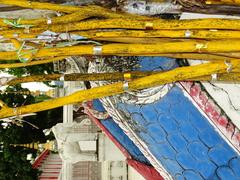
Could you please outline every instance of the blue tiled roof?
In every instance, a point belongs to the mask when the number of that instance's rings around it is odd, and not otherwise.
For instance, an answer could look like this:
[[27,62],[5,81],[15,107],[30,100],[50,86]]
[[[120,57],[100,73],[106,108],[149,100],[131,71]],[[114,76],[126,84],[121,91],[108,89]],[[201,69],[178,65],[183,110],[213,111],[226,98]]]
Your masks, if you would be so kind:
[[[156,103],[139,106],[122,104],[118,106],[120,110],[131,115],[131,120],[136,122],[142,131],[136,133],[148,146],[149,149],[152,153],[171,175],[177,179],[185,178],[188,179],[228,179],[231,177],[239,177],[240,171],[236,171],[238,166],[240,169],[240,160],[239,156],[215,130],[209,122],[183,93],[179,87],[176,86],[171,89],[169,93]],[[138,106],[139,110],[136,109]]]
[[[101,122],[104,126],[114,137],[128,152],[134,159],[139,161],[148,165],[150,165],[150,162],[149,162],[138,148],[129,138],[122,130],[112,119],[113,118],[107,118],[109,119],[101,120]],[[94,100],[93,103],[94,108],[97,110],[102,112],[105,111],[105,110],[100,101],[98,100]]]
[[[216,180],[214,179],[229,180],[240,179],[240,157],[232,148],[218,133],[215,129],[193,104],[184,94],[180,87],[174,86],[163,98],[154,103],[143,105],[126,104],[120,103],[117,106],[118,109],[127,115],[130,119],[130,123],[135,126],[133,130],[138,136],[148,147],[150,151],[155,157],[172,176],[175,179],[183,179],[192,180],[205,179]],[[167,58],[153,57],[141,57],[140,62],[141,67],[139,70],[145,71],[150,70],[168,70],[178,66],[175,61]]]

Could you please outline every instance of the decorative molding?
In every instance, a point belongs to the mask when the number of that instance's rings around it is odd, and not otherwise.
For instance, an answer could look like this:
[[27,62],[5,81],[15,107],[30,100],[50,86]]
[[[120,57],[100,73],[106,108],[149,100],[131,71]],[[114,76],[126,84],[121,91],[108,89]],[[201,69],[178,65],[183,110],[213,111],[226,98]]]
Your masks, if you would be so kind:
[[225,138],[234,148],[239,154],[240,152],[240,133],[239,129],[235,126],[229,118],[224,112],[214,101],[210,96],[203,88],[203,87],[200,83],[196,82],[180,82],[181,87],[187,92],[192,99],[198,106],[206,115],[211,122],[215,127]]
[[105,108],[109,114],[113,119],[122,129],[127,136],[131,139],[144,155],[156,169],[164,179],[172,179],[172,177],[170,175],[159,162],[150,151],[146,143],[142,141],[132,129],[129,125],[130,118],[129,120],[124,114],[117,110],[113,103],[115,100],[112,99],[117,97],[108,97],[100,99],[100,100]]
[[[147,144],[140,139],[128,123],[132,120],[121,112],[116,107],[118,103],[137,104],[147,104],[152,103],[160,99],[167,94],[170,89],[172,88],[172,84],[168,84],[166,85],[160,86],[143,90],[141,91],[127,92],[123,94],[99,99],[108,113],[130,139],[131,139],[153,166],[160,174],[163,178],[167,180],[172,179],[171,175],[167,172],[157,159],[152,154],[148,148]],[[114,70],[104,64],[104,60],[97,63],[95,62],[90,62],[89,65],[88,73],[93,73],[110,72]],[[101,81],[99,82],[91,82],[91,86],[96,87],[104,85],[111,83],[112,82]],[[148,97],[151,96],[151,98]]]

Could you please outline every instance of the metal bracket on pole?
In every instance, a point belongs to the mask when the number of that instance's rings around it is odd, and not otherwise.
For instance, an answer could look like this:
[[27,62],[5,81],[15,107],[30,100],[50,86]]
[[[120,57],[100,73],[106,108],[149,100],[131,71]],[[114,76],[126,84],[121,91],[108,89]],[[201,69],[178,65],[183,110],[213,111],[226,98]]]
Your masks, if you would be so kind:
[[93,49],[93,55],[102,55],[102,46],[94,46]]

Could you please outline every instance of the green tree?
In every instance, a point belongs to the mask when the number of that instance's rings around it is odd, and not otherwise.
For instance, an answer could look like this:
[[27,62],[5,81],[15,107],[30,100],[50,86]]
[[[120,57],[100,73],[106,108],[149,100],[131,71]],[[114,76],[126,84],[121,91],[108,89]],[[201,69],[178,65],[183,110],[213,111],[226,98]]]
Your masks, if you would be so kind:
[[[53,63],[47,63],[49,64],[45,64],[30,66],[16,68],[12,68],[1,70],[4,72],[13,75],[17,77],[21,77],[27,75],[35,75],[50,74],[54,73]],[[56,87],[47,82],[42,82],[45,84],[51,87]]]
[[19,147],[13,147],[8,144],[4,144],[4,146],[0,152],[0,180],[17,180],[15,179],[22,180],[33,180],[38,179],[38,176],[40,172],[36,169],[32,169],[32,167],[30,163],[26,158],[28,153],[34,153],[30,151],[32,150],[27,150],[23,148]]
[[[36,113],[36,115],[24,117],[22,120],[26,121],[38,127],[38,130],[34,127],[27,123],[22,123],[22,126],[19,126],[13,123],[10,123],[6,126],[0,122],[0,180],[17,180],[15,179],[24,180],[32,180],[37,179],[39,172],[38,170],[32,169],[30,162],[26,158],[28,153],[37,154],[36,150],[28,149],[20,147],[14,147],[10,144],[23,144],[27,143],[38,142],[42,143],[46,142],[46,138],[43,132],[43,129],[50,128],[57,123],[62,121],[62,108],[58,108],[49,110]],[[36,102],[35,96],[32,96],[29,90],[25,88],[22,88],[20,84],[13,86],[7,87],[5,91],[0,91],[0,99],[10,107],[19,107],[25,105],[31,104]],[[37,98],[37,101],[41,101],[48,97]]]

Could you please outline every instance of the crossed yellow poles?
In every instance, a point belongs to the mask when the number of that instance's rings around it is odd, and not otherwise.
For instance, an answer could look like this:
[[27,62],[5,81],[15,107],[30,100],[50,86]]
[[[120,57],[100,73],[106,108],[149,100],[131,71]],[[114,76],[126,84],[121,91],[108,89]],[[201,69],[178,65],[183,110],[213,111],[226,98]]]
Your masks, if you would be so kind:
[[[54,108],[59,107],[64,105],[78,103],[93,99],[100,98],[107,96],[110,96],[123,93],[127,91],[144,89],[147,88],[161,85],[177,81],[198,77],[209,75],[216,73],[223,73],[227,72],[228,66],[223,62],[215,62],[213,63],[203,64],[195,66],[186,67],[182,67],[169,71],[161,73],[153,74],[152,75],[136,79],[128,82],[127,84],[123,82],[119,82],[87,90],[78,91],[68,96],[58,98],[38,103],[19,107],[15,108],[10,108],[6,106],[2,101],[1,105],[2,109],[0,111],[0,117],[2,118],[21,115],[22,114],[26,114],[34,112],[37,112]],[[237,60],[231,62],[232,72],[239,71],[240,66],[240,62]]]
[[[186,20],[165,20],[141,16],[118,13],[96,6],[86,6],[82,7],[66,6],[47,3],[40,3],[36,2],[15,0],[9,1],[0,0],[0,3],[15,5],[27,8],[49,9],[65,13],[64,15],[50,19],[46,18],[30,20],[8,20],[4,19],[0,20],[1,29],[0,34],[3,38],[14,40],[12,39],[17,39],[19,43],[27,42],[29,38],[35,38],[44,31],[49,30],[59,33],[63,33],[67,32],[71,34],[77,34],[85,37],[89,40],[103,42],[101,55],[142,56],[160,56],[197,59],[212,60],[218,60],[239,58],[238,49],[232,48],[237,46],[240,35],[240,20],[216,19]],[[5,68],[18,67],[46,63],[57,58],[62,59],[58,56],[83,55],[96,55],[93,45],[84,45],[71,47],[55,48],[46,48],[43,43],[40,47],[33,46],[34,51],[22,49],[21,53],[11,52],[1,52],[1,59],[8,60],[14,60],[19,59],[19,54],[29,61],[23,65],[21,64],[0,64],[0,68]],[[88,20],[92,17],[97,17],[102,19],[94,19]],[[228,45],[233,43],[233,47]],[[20,46],[16,46],[17,51]],[[170,50],[173,46],[175,48]]]
[[[22,0],[0,0],[0,4],[4,4],[20,6],[25,8],[44,9],[52,10],[63,13],[60,17],[29,20],[12,20],[0,19],[0,26],[1,28],[0,33],[5,42],[12,42],[17,51],[5,52],[0,52],[0,59],[9,62],[4,64],[0,62],[0,68],[22,67],[27,66],[52,62],[56,60],[61,60],[69,56],[82,55],[105,55],[128,56],[162,56],[180,58],[201,59],[211,61],[211,63],[186,67],[180,67],[170,71],[153,73],[141,73],[129,72],[133,77],[132,81],[122,82],[124,79],[124,74],[117,74],[87,75],[85,74],[68,76],[69,80],[98,80],[102,79],[109,80],[122,80],[118,82],[108,85],[77,92],[69,96],[53,99],[48,101],[20,107],[14,108],[7,107],[3,102],[1,103],[0,118],[41,111],[58,107],[68,104],[77,103],[89,100],[123,93],[126,91],[137,90],[174,82],[184,80],[211,80],[211,74],[219,74],[219,80],[239,80],[240,54],[240,20],[218,19],[184,20],[166,20],[114,12],[101,7],[93,6],[80,7],[59,5],[47,3],[41,3]],[[51,47],[47,47],[45,43],[41,42],[37,44],[30,41],[46,30],[48,30],[58,33],[66,33],[84,36],[91,43],[59,47],[55,46]],[[61,78],[59,73],[48,77],[38,76],[26,77],[10,81],[9,84],[24,82],[49,80]],[[17,59],[27,61],[23,63],[15,63]],[[220,1],[225,3],[228,1]]]

